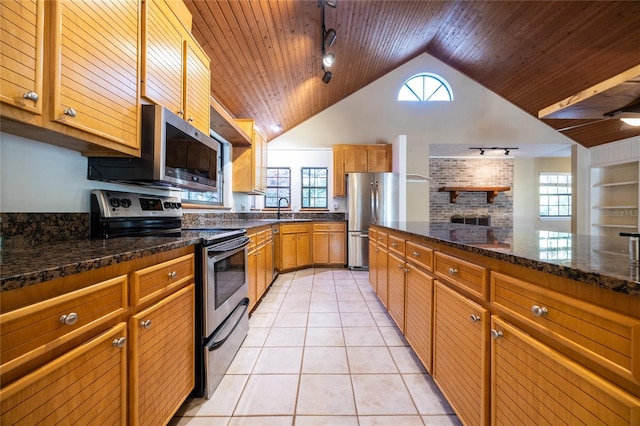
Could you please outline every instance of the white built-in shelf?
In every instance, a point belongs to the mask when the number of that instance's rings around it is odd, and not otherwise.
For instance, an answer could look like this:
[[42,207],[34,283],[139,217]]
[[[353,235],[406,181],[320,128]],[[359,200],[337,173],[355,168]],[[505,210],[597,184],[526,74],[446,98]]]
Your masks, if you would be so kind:
[[594,184],[593,187],[609,187],[616,186],[633,185],[638,184],[637,180],[633,181],[614,182],[610,183],[602,183]]
[[614,228],[633,229],[638,229],[638,225],[629,225],[615,224],[611,224],[593,223],[592,226],[607,228]]

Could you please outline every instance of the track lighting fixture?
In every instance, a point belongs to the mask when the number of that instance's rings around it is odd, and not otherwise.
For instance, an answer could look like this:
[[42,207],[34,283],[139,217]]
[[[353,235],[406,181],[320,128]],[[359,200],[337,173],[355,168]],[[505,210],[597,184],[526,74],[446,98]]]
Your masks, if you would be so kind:
[[332,53],[326,53],[325,48],[327,46],[332,47],[338,37],[335,29],[331,28],[327,31],[325,24],[325,13],[324,6],[327,5],[335,9],[337,5],[337,0],[318,0],[318,7],[321,7],[322,33],[322,45],[321,49],[322,57],[322,69],[324,73],[322,79],[325,84],[328,84],[332,77],[332,72],[325,69],[331,67],[335,61],[335,55]]
[[507,156],[510,154],[510,151],[520,149],[516,147],[471,147],[468,149],[475,150],[479,150],[479,154],[484,157],[486,149],[487,150],[504,150],[504,155]]

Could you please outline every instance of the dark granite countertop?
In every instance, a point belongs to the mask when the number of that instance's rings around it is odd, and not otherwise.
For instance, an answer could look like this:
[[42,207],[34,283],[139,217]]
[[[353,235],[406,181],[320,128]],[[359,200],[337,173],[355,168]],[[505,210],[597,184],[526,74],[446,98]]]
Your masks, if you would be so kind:
[[166,237],[155,237],[120,238],[101,240],[71,240],[60,242],[33,243],[38,239],[21,238],[15,243],[10,239],[3,239],[0,248],[0,292],[23,287],[93,269],[127,261],[165,251],[196,244],[212,236],[206,229],[247,229],[274,224],[292,222],[307,222],[311,220],[302,218],[229,220],[209,220],[205,219],[189,223],[182,232],[180,236]]
[[400,223],[396,222],[381,225],[387,228],[426,238],[445,245],[554,275],[567,278],[630,295],[640,296],[640,267],[631,265],[629,258],[629,243],[626,237],[604,237],[548,231],[519,230],[510,228],[497,228],[462,224],[415,222]]

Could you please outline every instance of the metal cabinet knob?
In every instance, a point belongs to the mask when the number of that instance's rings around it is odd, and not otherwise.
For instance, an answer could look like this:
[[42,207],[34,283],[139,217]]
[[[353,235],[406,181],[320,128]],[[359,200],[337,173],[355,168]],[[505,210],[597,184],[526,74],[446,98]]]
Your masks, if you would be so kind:
[[475,314],[471,314],[470,317],[470,319],[472,323],[476,323],[482,320],[480,316]]
[[176,271],[173,271],[168,273],[168,278],[173,279],[175,279],[177,276],[178,275]]
[[113,346],[118,348],[122,348],[125,346],[126,342],[126,338],[125,337],[121,337],[113,340],[112,345]]
[[59,320],[60,323],[67,325],[72,325],[76,323],[79,318],[77,314],[78,313],[72,312],[67,315],[62,315]]
[[68,116],[71,117],[75,117],[77,116],[77,112],[72,108],[66,108],[63,112],[63,114]]
[[142,320],[140,323],[140,327],[145,329],[149,329],[151,326],[152,321],[150,320]]
[[411,272],[410,271],[410,269],[406,268],[404,268],[404,272],[407,273]]
[[450,268],[449,269],[449,273],[450,275],[454,275],[458,272],[456,268],[452,267]]
[[398,268],[400,269],[404,269],[404,265],[400,264],[398,264]]
[[498,339],[504,336],[503,332],[499,330],[493,329],[491,330],[491,334],[494,339]]
[[183,110],[179,110],[175,113],[179,116],[183,116],[184,112]]
[[395,247],[394,248],[398,246],[399,245],[395,242],[394,241],[391,245],[393,246],[391,247]]
[[414,251],[412,254],[415,258],[418,258],[419,257],[419,253]]
[[28,91],[23,94],[23,98],[36,102],[39,100],[39,96],[36,92],[32,91]]
[[189,122],[193,122],[194,120],[194,118],[192,117],[190,117],[186,120]]
[[531,309],[531,313],[532,312],[534,316],[540,317],[544,316],[548,314],[548,310],[547,308],[543,306],[533,305]]

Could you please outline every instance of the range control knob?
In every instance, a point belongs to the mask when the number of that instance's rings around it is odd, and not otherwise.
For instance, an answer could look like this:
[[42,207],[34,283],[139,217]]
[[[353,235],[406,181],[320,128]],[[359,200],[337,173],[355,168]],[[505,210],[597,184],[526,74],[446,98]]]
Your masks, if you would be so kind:
[[121,206],[125,208],[129,208],[130,207],[132,203],[130,199],[125,199],[127,198],[120,200]]
[[165,201],[163,204],[163,205],[165,209],[169,209],[171,207],[171,203],[169,201]]
[[109,201],[111,206],[114,208],[120,207],[120,200],[116,198],[110,198]]

